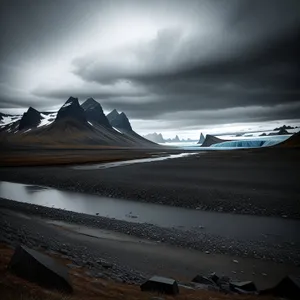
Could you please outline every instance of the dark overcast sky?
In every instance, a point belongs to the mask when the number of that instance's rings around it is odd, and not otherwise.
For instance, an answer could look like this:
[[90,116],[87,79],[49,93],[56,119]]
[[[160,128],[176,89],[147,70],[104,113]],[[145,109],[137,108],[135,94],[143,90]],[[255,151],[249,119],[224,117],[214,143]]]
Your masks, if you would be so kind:
[[125,111],[137,129],[144,133],[156,130],[164,132],[197,130],[206,126],[218,126],[237,123],[255,123],[278,120],[300,119],[300,78],[299,74],[300,32],[300,0],[230,0],[164,1],[36,0],[0,0],[0,110],[26,108],[30,105],[40,110],[57,108],[71,95],[83,100],[91,96],[100,102],[106,111],[114,108]]

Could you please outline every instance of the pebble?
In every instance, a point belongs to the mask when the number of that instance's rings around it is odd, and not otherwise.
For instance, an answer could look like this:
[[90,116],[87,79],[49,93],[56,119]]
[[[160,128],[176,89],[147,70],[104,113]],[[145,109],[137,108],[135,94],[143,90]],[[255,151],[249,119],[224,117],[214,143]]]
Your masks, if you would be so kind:
[[[44,207],[40,207],[37,211],[35,205],[31,205],[19,202],[1,199],[0,206],[23,212],[40,216],[51,220],[59,220],[76,224],[90,226],[106,230],[112,230],[118,232],[125,233],[142,239],[146,239],[156,241],[160,241],[185,248],[198,250],[208,254],[214,253],[227,254],[235,256],[250,257],[256,257],[262,259],[299,265],[300,263],[299,251],[296,245],[289,244],[290,250],[288,254],[275,247],[269,240],[249,241],[239,241],[228,238],[211,236],[198,228],[193,228],[189,230],[185,230],[177,228],[162,228],[151,224],[143,223],[134,223],[118,220],[114,220],[99,216],[95,216]],[[67,244],[62,248],[63,254],[68,255],[69,250],[73,247]],[[18,240],[27,238],[26,232],[18,231],[19,236]],[[48,243],[46,235],[43,241],[43,245]],[[8,234],[7,238],[12,233],[6,230],[6,225],[4,232]],[[40,236],[37,240],[41,240]],[[210,250],[206,250],[208,247]]]

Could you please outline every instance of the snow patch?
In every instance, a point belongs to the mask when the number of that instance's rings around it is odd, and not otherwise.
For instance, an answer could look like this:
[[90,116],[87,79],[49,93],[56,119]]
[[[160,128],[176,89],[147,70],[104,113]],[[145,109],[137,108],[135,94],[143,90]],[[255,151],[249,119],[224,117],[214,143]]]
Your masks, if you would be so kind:
[[29,129],[28,129],[25,131],[23,132],[26,133],[32,130],[31,128]]
[[69,106],[73,103],[72,102],[68,102],[70,103],[66,103],[61,107],[64,108]]
[[15,122],[21,119],[21,116],[2,116],[2,118],[0,122],[3,123],[0,125],[7,125],[11,123]]
[[40,123],[37,127],[41,127],[50,125],[55,119],[57,114],[57,113],[45,114],[41,113],[41,115],[43,118]]
[[113,129],[122,134],[123,134],[121,131],[114,127],[113,128]]
[[88,123],[92,126],[94,126],[89,120]]

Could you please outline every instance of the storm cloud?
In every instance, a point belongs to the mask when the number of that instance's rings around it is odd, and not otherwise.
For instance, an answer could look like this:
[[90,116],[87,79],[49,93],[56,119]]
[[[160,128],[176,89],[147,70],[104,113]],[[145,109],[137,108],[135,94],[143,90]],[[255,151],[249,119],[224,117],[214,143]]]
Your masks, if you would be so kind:
[[116,108],[125,112],[142,131],[147,131],[141,124],[150,124],[155,121],[156,126],[150,125],[148,130],[183,130],[200,128],[204,126],[234,123],[261,122],[277,120],[299,120],[300,110],[300,78],[299,74],[300,32],[300,2],[296,0],[283,1],[279,0],[262,1],[256,0],[150,1],[84,1],[54,1],[15,0],[1,2],[0,28],[2,40],[0,51],[0,108],[27,107],[31,105],[41,109],[49,109],[62,103],[71,95],[84,99],[91,96],[100,102],[105,110]]

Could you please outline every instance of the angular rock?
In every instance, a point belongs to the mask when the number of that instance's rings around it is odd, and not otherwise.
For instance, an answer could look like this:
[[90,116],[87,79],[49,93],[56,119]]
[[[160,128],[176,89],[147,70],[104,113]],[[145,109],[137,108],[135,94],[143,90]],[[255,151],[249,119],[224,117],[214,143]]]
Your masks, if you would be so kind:
[[24,246],[17,247],[13,256],[12,257],[8,267],[9,270],[16,275],[29,281],[34,282],[46,288],[58,290],[64,292],[71,293],[73,290],[71,285],[69,281],[68,272],[67,268],[59,264],[52,258],[34,250],[28,248]]
[[143,291],[147,291],[158,292],[164,294],[166,294],[175,295],[179,293],[179,288],[177,283],[174,279],[163,277],[157,276],[153,276],[148,280],[140,286],[142,292]]
[[300,276],[293,276],[289,275],[282,279],[275,287],[261,291],[260,294],[263,295],[268,294],[273,295],[279,297],[283,297],[287,299],[295,300],[299,300],[300,298]]
[[218,284],[219,278],[216,274],[215,272],[214,272],[210,274],[208,278],[212,280],[214,283]]
[[245,281],[241,282],[230,282],[229,284],[230,288],[232,291],[236,291],[241,293],[252,292],[257,292],[257,289],[255,285],[252,281]]
[[102,261],[101,263],[102,267],[106,268],[107,269],[114,267],[113,266],[113,264],[106,261]]
[[201,275],[198,275],[192,279],[192,283],[193,282],[206,285],[210,285],[215,286],[216,284],[212,279]]

